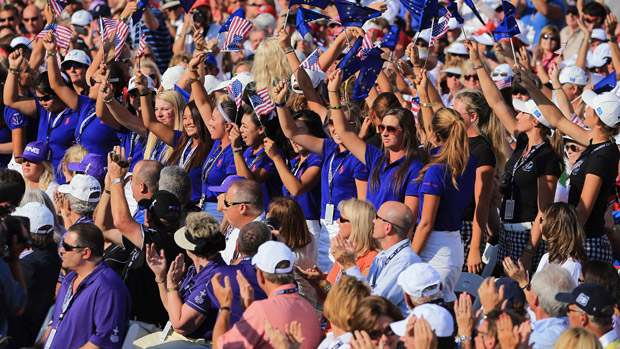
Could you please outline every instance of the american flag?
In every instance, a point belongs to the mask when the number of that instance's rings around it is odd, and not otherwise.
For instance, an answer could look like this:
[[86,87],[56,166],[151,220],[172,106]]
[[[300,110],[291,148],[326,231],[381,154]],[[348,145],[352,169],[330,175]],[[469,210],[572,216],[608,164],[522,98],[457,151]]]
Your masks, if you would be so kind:
[[370,31],[367,31],[363,39],[362,45],[360,50],[357,54],[358,58],[364,59],[372,49],[374,45],[373,44]]
[[124,21],[119,21],[117,25],[116,33],[115,38],[115,60],[119,59],[121,54],[124,47],[125,42],[128,36],[130,28]]
[[141,33],[139,44],[138,48],[136,52],[136,56],[138,57],[142,56],[145,52],[146,46],[146,37],[145,33]]
[[563,42],[558,50],[554,51],[554,53],[558,55],[562,55],[563,52],[566,46],[567,42]]
[[56,16],[59,17],[63,11],[66,6],[67,6],[67,2],[63,0],[49,0],[50,5]]
[[320,67],[318,62],[320,50],[318,47],[314,52],[309,55],[304,62],[301,63],[300,68],[308,69],[314,71],[319,71]]
[[241,105],[243,92],[243,87],[244,87],[241,81],[237,79],[235,79],[230,85],[226,87],[226,89],[232,96],[233,97],[238,109]]
[[246,34],[250,31],[253,26],[250,22],[240,17],[235,17],[231,23],[226,39],[222,47],[222,51],[239,51],[239,47],[238,44],[242,41]]
[[511,82],[511,78],[512,77],[508,76],[501,80],[495,81],[495,83],[498,89],[500,89],[500,90],[504,88],[510,87],[512,86]]
[[116,31],[118,21],[114,19],[104,18],[100,18],[98,24],[99,22],[99,28],[100,34],[102,38],[102,41],[108,41],[108,40],[113,32]]
[[69,48],[72,32],[72,30],[67,26],[55,23],[50,24],[37,35],[36,40],[44,38],[48,31],[51,30],[54,32],[54,35],[57,42],[57,47],[66,49]]
[[275,106],[271,100],[270,100],[267,88],[262,89],[257,91],[257,94],[250,96],[250,100],[258,116],[260,116],[268,114],[275,110]]
[[445,35],[449,29],[448,23],[452,15],[450,11],[446,11],[446,14],[440,18],[437,23],[433,25],[432,30],[429,47],[433,47],[436,41]]

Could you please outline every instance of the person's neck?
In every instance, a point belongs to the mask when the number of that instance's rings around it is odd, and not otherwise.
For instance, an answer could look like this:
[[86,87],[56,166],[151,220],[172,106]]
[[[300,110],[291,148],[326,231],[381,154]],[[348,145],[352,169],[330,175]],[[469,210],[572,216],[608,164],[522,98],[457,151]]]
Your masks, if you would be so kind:
[[222,149],[226,148],[230,143],[230,138],[229,140],[228,133],[227,135],[226,133],[222,139],[220,139]]
[[285,284],[279,284],[271,282],[267,280],[264,281],[266,282],[262,286],[263,289],[268,296],[275,290],[283,286],[290,285],[293,283]]
[[405,150],[402,145],[398,145],[400,146],[394,146],[390,148],[389,149],[389,157],[390,163],[391,163],[401,158],[405,155]]
[[40,185],[40,182],[38,181],[28,180],[29,182],[29,190],[34,189],[39,189]]
[[67,217],[70,222],[67,222],[71,224],[67,224],[64,226],[71,226],[82,216],[72,211],[71,211]]
[[395,234],[393,235],[389,235],[379,240],[382,250],[387,250],[400,242],[404,239],[399,236]]
[[96,260],[98,261],[87,261],[78,267],[74,268],[73,270],[77,275],[73,282],[73,287],[74,291],[75,291],[83,280],[98,266],[101,261],[101,259]]
[[73,88],[74,86],[75,92],[79,95],[80,95],[85,91],[86,87],[85,83],[84,83],[81,81],[80,81],[76,83],[73,83]]
[[198,257],[194,255],[190,258],[193,260],[194,265],[196,269],[196,273],[199,273],[201,269],[207,265],[210,261],[209,259]]
[[526,132],[526,133],[528,137],[528,152],[533,147],[539,144],[545,140],[546,138],[542,136],[538,128],[532,128],[531,130]]
[[471,126],[473,127],[469,127],[466,132],[467,132],[467,137],[470,138],[476,137],[480,136],[480,134],[478,130],[475,127]]
[[260,212],[259,214],[250,214],[250,216],[241,216],[238,223],[234,225],[232,225],[236,228],[240,229],[248,223],[253,222],[256,218],[260,216]]
[[191,147],[193,148],[197,146],[199,144],[200,140],[199,136],[198,135],[194,135],[193,137],[192,135],[192,142]]
[[338,328],[340,327],[334,326],[332,323],[332,328],[334,336],[334,338],[336,338],[346,333],[348,331]]
[[553,317],[549,315],[543,311],[541,307],[537,306],[531,307],[533,306],[530,306],[536,317],[536,321],[552,318]]
[[344,145],[343,143],[342,143],[338,145],[340,153],[341,152],[343,152],[347,150],[347,149]]
[[601,127],[595,127],[594,129],[594,133],[592,139],[592,143],[594,144],[606,142],[611,140],[610,136],[602,132],[602,131]]
[[256,142],[256,143],[252,145],[253,151],[253,153],[257,153],[259,151],[264,147],[264,144],[261,140],[260,142]]
[[593,326],[590,322],[585,328],[590,330],[599,338],[603,336],[613,329],[613,327],[609,326],[607,326],[602,329],[598,328],[599,327]]

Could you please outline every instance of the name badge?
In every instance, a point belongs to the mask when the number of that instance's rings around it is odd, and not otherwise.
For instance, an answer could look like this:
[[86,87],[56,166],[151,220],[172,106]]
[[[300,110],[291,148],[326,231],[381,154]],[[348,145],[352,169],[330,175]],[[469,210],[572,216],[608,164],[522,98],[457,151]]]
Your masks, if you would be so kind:
[[334,213],[335,211],[335,206],[332,204],[326,204],[325,214],[325,218],[326,224],[330,224],[329,225],[333,224]]
[[515,200],[509,199],[511,200],[506,200],[505,208],[505,212],[504,219],[509,220],[513,219],[514,218],[514,214]]

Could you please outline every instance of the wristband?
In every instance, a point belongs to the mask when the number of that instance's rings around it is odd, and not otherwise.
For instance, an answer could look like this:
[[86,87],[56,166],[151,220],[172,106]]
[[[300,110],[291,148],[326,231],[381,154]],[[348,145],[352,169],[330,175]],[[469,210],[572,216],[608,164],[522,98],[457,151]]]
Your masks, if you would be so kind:
[[231,312],[231,311],[230,307],[220,307],[219,309],[220,311],[225,310],[229,312]]
[[422,107],[429,108],[434,107],[440,105],[437,103],[421,103],[420,106]]
[[163,280],[159,280],[156,278],[155,277],[155,281],[157,284],[161,284],[165,283],[166,280],[165,279]]
[[196,69],[192,69],[188,68],[189,71],[192,72],[197,72],[198,71],[197,67]]
[[336,110],[342,109],[342,106],[338,105],[340,106],[329,106],[329,109]]
[[173,287],[171,288],[167,288],[167,292],[178,292],[178,287]]
[[112,101],[114,97],[110,97],[109,99],[102,99],[103,102],[107,104],[111,102]]
[[148,88],[145,92],[139,91],[139,95],[142,96],[148,96],[150,93],[150,91],[148,91]]
[[459,339],[461,342],[465,341],[470,340],[470,341],[474,339],[470,336],[462,335],[459,338]]
[[279,108],[284,108],[285,104],[284,103],[282,104],[278,103],[274,103],[275,106]]
[[46,54],[46,58],[54,57],[56,56],[56,52],[47,52]]
[[559,90],[563,88],[561,86],[557,88],[553,87],[553,90]]
[[617,37],[613,36],[608,38],[608,42],[611,42],[616,43],[617,41]]
[[9,72],[13,74],[17,74],[16,75],[20,73],[20,69],[19,68],[15,68],[9,67]]
[[111,194],[110,190],[106,188],[104,189],[104,193],[109,194]]
[[474,67],[473,69],[476,70],[483,68],[484,68],[484,63],[482,63],[479,65]]
[[335,90],[328,90],[328,92],[337,93],[339,93],[339,91]]
[[238,149],[233,149],[233,153],[236,154],[242,154],[243,152],[243,148],[236,148]]
[[200,77],[196,77],[194,78],[190,78],[189,83],[190,81],[190,85],[194,83],[195,82],[200,82]]
[[322,280],[324,281],[320,284],[320,288],[326,293],[328,293],[330,290],[332,286],[327,280]]

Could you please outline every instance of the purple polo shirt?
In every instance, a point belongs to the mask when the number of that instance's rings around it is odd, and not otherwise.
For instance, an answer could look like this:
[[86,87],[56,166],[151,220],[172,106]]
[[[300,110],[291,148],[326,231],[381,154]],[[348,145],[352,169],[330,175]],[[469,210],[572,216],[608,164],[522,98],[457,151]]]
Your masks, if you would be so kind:
[[253,256],[247,256],[242,258],[242,259],[238,264],[234,265],[230,265],[230,267],[236,270],[239,270],[242,274],[248,281],[254,290],[254,301],[260,300],[268,298],[266,294],[259,286],[255,269],[251,261]]
[[[123,337],[127,329],[131,304],[129,293],[122,280],[115,272],[102,262],[81,282],[75,294],[72,291],[72,282],[78,275],[74,272],[70,272],[65,278],[59,289],[52,320],[52,330],[46,341],[44,347],[57,348],[78,348],[89,342],[103,348],[121,348]],[[63,307],[66,309],[63,315]]]

